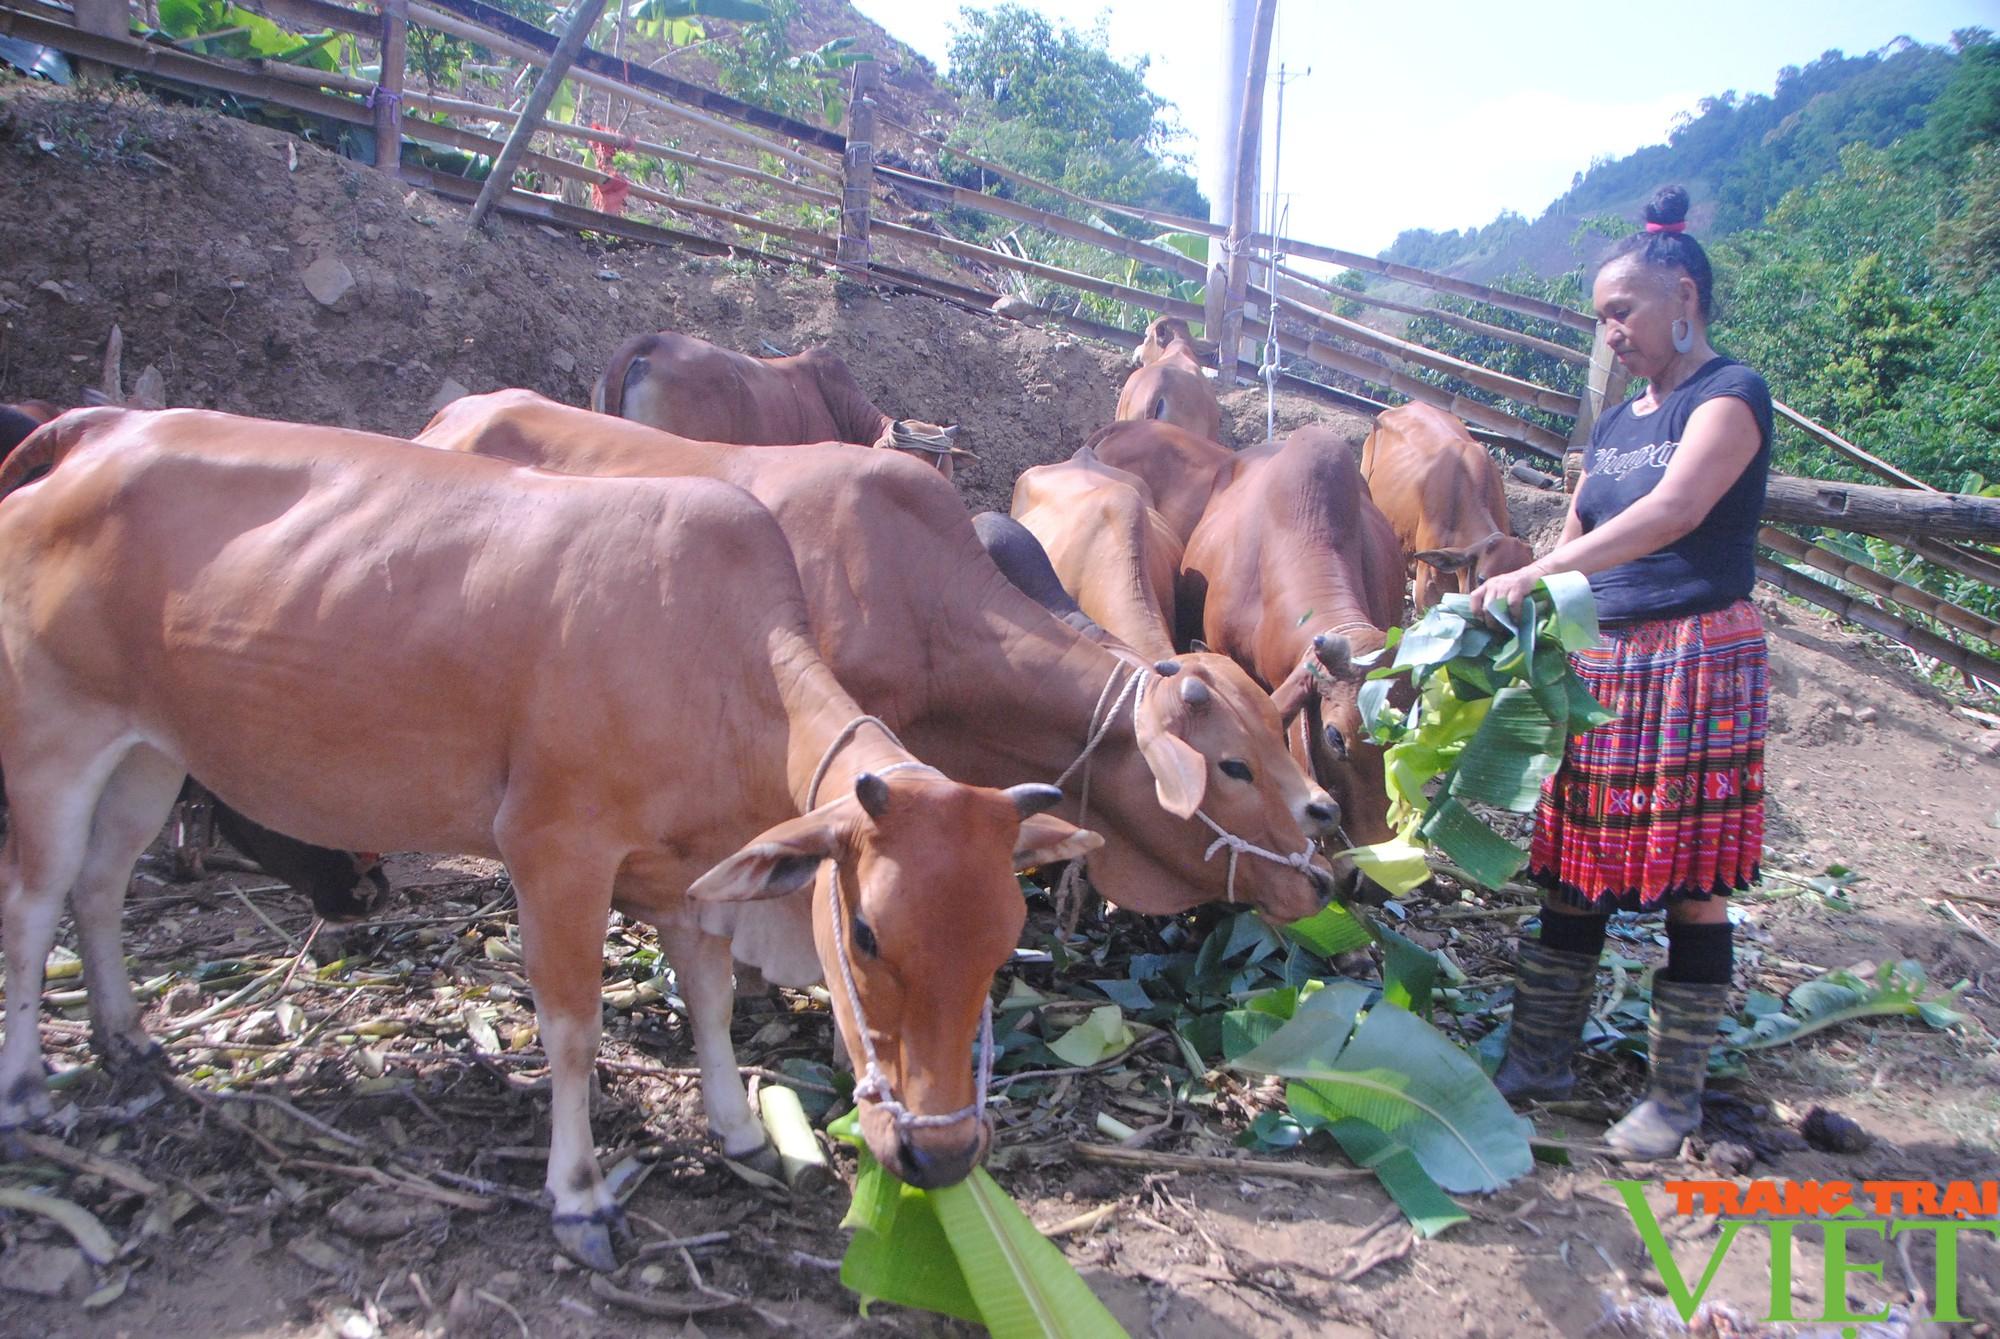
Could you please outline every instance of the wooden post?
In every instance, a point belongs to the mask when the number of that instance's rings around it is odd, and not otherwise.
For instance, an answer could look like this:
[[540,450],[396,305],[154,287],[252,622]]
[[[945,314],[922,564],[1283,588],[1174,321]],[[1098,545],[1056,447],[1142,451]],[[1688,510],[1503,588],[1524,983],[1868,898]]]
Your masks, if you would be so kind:
[[1588,379],[1563,460],[1563,479],[1565,492],[1573,494],[1579,482],[1594,423],[1608,405],[1614,405],[1623,398],[1630,380],[1629,374],[1610,350],[1601,331],[1594,333],[1590,355]]
[[[129,42],[131,38],[131,0],[73,0],[73,13],[76,28],[84,32]],[[118,67],[91,60],[78,60],[78,73],[88,82],[110,83],[117,77]]]
[[406,62],[407,20],[407,0],[378,0],[381,20],[380,52],[381,62],[377,86],[372,96],[375,124],[376,166],[393,178],[400,177],[401,103]]
[[469,221],[469,228],[478,230],[498,199],[509,190],[514,170],[535,134],[543,116],[602,11],[605,0],[580,0],[567,28],[548,61],[475,202]]
[[874,178],[875,92],[879,82],[879,67],[873,60],[860,62],[854,67],[847,130],[836,263],[865,275],[870,261],[870,216]]
[[1235,190],[1229,234],[1224,246],[1227,266],[1227,286],[1218,335],[1218,367],[1222,389],[1233,389],[1238,383],[1237,371],[1243,323],[1243,310],[1249,275],[1249,239],[1254,233],[1264,89],[1277,0],[1258,0],[1251,32],[1249,62],[1243,90],[1243,109],[1238,139]]

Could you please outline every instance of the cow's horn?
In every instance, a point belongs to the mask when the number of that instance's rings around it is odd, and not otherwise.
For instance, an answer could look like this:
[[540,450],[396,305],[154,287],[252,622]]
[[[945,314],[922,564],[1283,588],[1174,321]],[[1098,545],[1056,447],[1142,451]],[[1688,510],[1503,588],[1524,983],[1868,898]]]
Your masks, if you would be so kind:
[[1211,694],[1207,685],[1197,677],[1191,676],[1179,681],[1179,694],[1183,702],[1190,707],[1198,707],[1206,705],[1211,700]]
[[1056,786],[1037,783],[1024,783],[1007,788],[1004,793],[1014,804],[1020,816],[1024,819],[1047,810],[1061,801],[1063,792]]
[[1321,665],[1330,673],[1337,677],[1342,677],[1348,674],[1351,668],[1351,644],[1345,636],[1322,634],[1313,637],[1313,650]]
[[881,819],[889,804],[889,789],[883,778],[871,772],[862,772],[855,779],[855,795],[865,812],[872,818]]

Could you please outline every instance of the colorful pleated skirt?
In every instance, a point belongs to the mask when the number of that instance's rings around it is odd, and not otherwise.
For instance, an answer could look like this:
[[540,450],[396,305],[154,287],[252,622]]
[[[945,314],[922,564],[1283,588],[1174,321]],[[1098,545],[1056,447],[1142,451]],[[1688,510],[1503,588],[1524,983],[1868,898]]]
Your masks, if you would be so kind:
[[1572,665],[1594,696],[1616,715],[1614,720],[1570,740],[1562,766],[1546,783],[1536,817],[1527,873],[1558,901],[1589,910],[1650,910],[1680,899],[1704,899],[1746,889],[1759,878],[1763,835],[1764,756],[1767,710],[1767,649],[1761,618],[1747,599],[1716,612],[1606,628],[1601,646],[1572,656]]

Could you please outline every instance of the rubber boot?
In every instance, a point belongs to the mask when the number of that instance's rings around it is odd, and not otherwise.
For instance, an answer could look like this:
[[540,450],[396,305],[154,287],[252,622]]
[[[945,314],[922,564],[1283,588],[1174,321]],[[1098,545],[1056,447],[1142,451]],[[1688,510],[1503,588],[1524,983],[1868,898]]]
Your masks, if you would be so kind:
[[1575,1084],[1571,1063],[1589,1013],[1599,956],[1551,948],[1534,939],[1520,941],[1512,1020],[1506,1055],[1492,1081],[1509,1102],[1566,1098]]
[[1709,1058],[1728,999],[1728,985],[1654,980],[1649,1031],[1650,1078],[1647,1096],[1606,1133],[1606,1143],[1620,1155],[1630,1160],[1656,1160],[1676,1156],[1685,1138],[1701,1126],[1701,1100]]

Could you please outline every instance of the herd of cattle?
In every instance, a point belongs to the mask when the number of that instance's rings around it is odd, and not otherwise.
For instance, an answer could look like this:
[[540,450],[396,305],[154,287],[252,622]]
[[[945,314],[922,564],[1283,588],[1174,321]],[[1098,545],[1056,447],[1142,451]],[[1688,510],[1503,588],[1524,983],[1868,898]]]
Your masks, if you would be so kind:
[[412,441],[203,411],[15,406],[0,484],[0,743],[10,827],[0,881],[7,965],[0,1130],[43,1117],[49,1107],[36,1017],[64,898],[74,907],[96,1050],[111,1068],[156,1063],[123,963],[118,920],[130,873],[194,777],[241,828],[224,829],[265,864],[300,859],[321,911],[359,911],[357,849],[498,856],[509,868],[553,1097],[548,1183],[558,1243],[587,1266],[613,1268],[618,1211],[594,1159],[587,1098],[599,1039],[601,950],[611,909],[656,926],[686,1003],[709,1124],[732,1158],[767,1154],[731,1049],[732,958],[779,984],[830,983],[838,1040],[857,1064],[862,1129],[877,1159],[920,1187],[962,1179],[985,1151],[990,986],[1025,925],[1015,869],[1087,858],[1090,882],[1114,904],[1160,915],[1227,898],[1288,922],[1358,888],[1343,847],[1387,835],[1380,757],[1359,731],[1356,665],[1403,616],[1406,567],[1417,563],[1419,596],[1523,562],[1494,465],[1453,418],[1415,404],[1383,414],[1362,453],[1318,428],[1241,453],[1218,444],[1220,409],[1184,324],[1150,327],[1113,422],[1068,460],[1023,474],[1009,516],[970,516],[950,482],[957,430],[882,415],[831,353],[754,360],[672,333],[628,341],[596,387],[593,413],[516,389],[452,402]]

